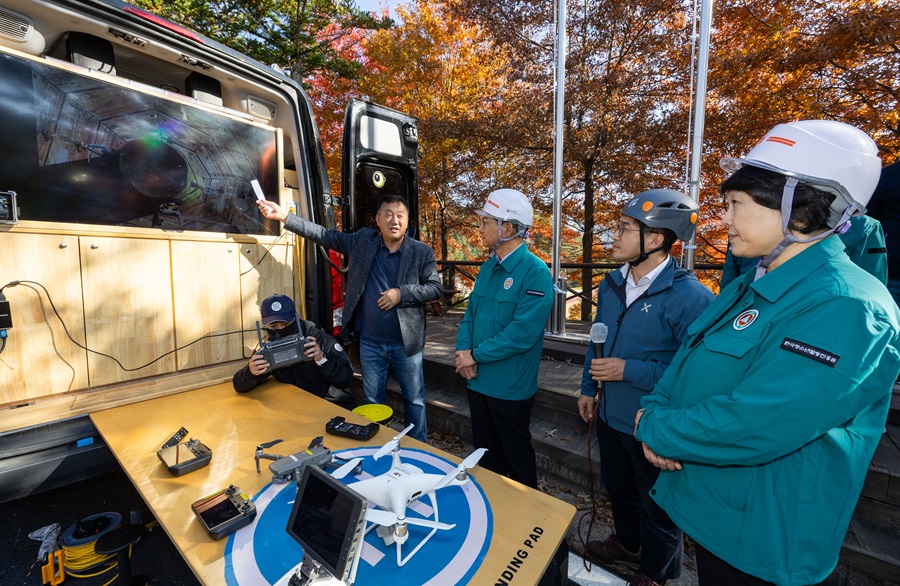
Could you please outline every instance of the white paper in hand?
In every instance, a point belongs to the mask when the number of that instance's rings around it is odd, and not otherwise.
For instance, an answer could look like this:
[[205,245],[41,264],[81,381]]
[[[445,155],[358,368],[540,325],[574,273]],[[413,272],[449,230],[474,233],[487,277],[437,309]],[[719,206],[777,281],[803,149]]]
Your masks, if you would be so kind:
[[266,201],[265,197],[258,181],[255,179],[251,181],[251,185],[253,189],[258,200],[262,202]]

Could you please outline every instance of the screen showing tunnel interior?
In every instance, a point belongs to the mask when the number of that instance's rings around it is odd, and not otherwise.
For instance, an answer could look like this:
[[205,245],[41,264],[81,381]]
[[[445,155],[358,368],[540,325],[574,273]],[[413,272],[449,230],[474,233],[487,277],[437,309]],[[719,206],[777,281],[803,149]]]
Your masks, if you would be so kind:
[[279,176],[278,131],[70,70],[72,65],[40,62],[0,53],[0,116],[6,129],[0,135],[0,150],[6,162],[0,168],[0,191],[16,190],[21,220],[31,220],[142,227],[178,231],[188,230],[253,234],[278,234],[278,224],[260,216],[250,181],[257,178],[269,199],[278,200]]

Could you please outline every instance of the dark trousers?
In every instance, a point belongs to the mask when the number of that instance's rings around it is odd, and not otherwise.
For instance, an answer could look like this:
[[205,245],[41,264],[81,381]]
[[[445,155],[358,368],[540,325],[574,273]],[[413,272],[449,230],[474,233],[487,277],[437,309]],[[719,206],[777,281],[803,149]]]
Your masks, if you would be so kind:
[[534,448],[531,443],[530,420],[534,397],[524,400],[507,400],[490,397],[469,389],[468,398],[472,423],[473,440],[476,448],[488,448],[479,463],[482,467],[510,478],[532,488],[537,488],[537,472]]
[[768,582],[741,571],[716,556],[697,543],[696,550],[698,581],[701,586],[718,586],[722,585],[735,586],[774,586],[773,582]]
[[683,533],[649,495],[660,471],[646,460],[641,444],[631,434],[620,432],[610,427],[599,417],[595,423],[598,437],[602,480],[610,498],[616,534],[620,543],[631,551],[641,550],[640,571],[658,583],[680,576],[683,556]]

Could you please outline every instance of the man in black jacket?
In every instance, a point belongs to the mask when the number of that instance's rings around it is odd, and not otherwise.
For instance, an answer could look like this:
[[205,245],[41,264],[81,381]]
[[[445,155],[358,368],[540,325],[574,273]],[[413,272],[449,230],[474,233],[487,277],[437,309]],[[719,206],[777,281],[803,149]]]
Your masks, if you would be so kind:
[[331,336],[311,321],[299,320],[292,300],[288,296],[277,294],[266,298],[262,303],[260,311],[262,323],[265,327],[271,341],[300,333],[307,340],[303,345],[304,353],[309,360],[273,370],[262,354],[254,353],[248,364],[233,376],[233,386],[237,392],[247,392],[255,388],[272,376],[278,381],[290,384],[349,409],[355,408],[355,400],[348,390],[353,377],[353,370],[349,360],[341,345]]

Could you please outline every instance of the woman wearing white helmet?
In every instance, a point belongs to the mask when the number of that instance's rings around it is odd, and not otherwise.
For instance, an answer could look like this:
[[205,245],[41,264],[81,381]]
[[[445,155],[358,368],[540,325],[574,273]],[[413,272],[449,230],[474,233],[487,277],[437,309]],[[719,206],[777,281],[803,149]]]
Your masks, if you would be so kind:
[[698,572],[701,584],[752,584],[807,585],[822,581],[834,567],[872,455],[883,430],[894,381],[900,368],[900,313],[882,283],[849,261],[840,239],[831,236],[864,209],[878,180],[880,164],[874,142],[861,131],[839,122],[805,121],[778,125],[743,159],[724,159],[722,166],[734,172],[719,188],[728,205],[724,220],[735,256],[764,258],[757,271],[740,276],[689,328],[687,338],[653,393],[644,398],[635,423],[637,439],[643,442],[648,461],[663,469],[651,495],[677,524],[698,543]]

